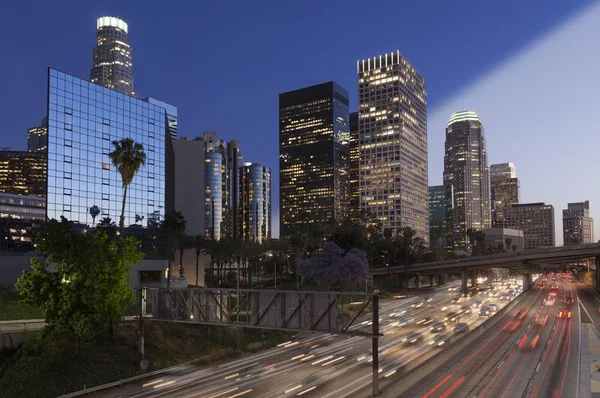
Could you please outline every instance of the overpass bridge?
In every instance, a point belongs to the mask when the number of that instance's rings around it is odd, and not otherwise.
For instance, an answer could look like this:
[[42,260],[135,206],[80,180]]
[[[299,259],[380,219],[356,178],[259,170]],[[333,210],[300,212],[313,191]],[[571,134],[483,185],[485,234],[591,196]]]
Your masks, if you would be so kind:
[[[494,268],[506,268],[523,273],[524,277],[524,288],[528,287],[531,282],[531,273],[539,270],[544,266],[549,266],[577,261],[594,257],[597,270],[600,264],[600,243],[588,244],[557,247],[546,249],[539,249],[515,253],[506,253],[441,261],[382,268],[373,270],[373,277],[397,275],[414,276],[428,275],[432,280],[436,276],[440,277],[443,273],[461,272],[464,292],[466,291],[468,277],[472,278],[472,286],[476,286],[476,271]],[[596,284],[600,287],[600,272],[596,272]],[[417,288],[419,284],[421,279],[417,278]]]

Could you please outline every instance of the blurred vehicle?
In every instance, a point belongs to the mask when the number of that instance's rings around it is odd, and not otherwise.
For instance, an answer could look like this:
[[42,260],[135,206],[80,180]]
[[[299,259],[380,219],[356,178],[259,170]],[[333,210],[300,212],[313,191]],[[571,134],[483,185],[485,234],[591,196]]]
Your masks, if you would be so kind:
[[464,305],[466,306],[462,306],[460,311],[459,312],[459,313],[464,314],[470,314],[471,312],[471,308],[472,307]]
[[571,311],[565,308],[558,312],[557,316],[561,319],[571,319]]
[[490,311],[489,307],[484,307],[480,309],[479,313],[479,317],[489,317],[491,315],[491,311]]
[[443,331],[446,330],[446,326],[444,322],[436,322],[431,326],[430,331],[433,333],[438,333]]
[[411,344],[416,344],[421,341],[422,341],[423,337],[420,333],[416,332],[412,332],[408,334],[402,339],[402,343],[408,344],[413,345]]
[[571,293],[567,293],[564,298],[563,302],[567,305],[571,305],[574,304],[574,298]]
[[447,322],[456,322],[458,319],[458,314],[454,312],[450,312],[446,315],[445,320]]
[[519,349],[528,350],[532,350],[536,348],[540,340],[540,335],[544,327],[547,323],[548,319],[548,315],[541,315],[537,314],[535,318],[532,326],[523,336],[518,342]]
[[423,317],[417,321],[416,324],[419,325],[427,325],[433,322],[433,318],[431,317]]
[[477,301],[473,303],[472,306],[474,308],[480,308],[482,306],[482,302],[481,301]]
[[449,336],[446,334],[439,334],[435,336],[431,340],[426,343],[429,345],[435,347],[439,347],[445,344],[449,341]]
[[413,320],[412,318],[403,317],[401,318],[400,318],[396,321],[391,323],[391,326],[403,327],[407,327]]
[[497,304],[493,303],[492,303],[488,305],[489,310],[492,312],[497,312],[499,308]]
[[406,310],[402,310],[402,311],[395,313],[391,313],[389,316],[393,318],[399,318],[406,314]]
[[414,308],[419,308],[423,306],[425,303],[423,301],[419,301],[421,302],[414,303],[410,306]]
[[510,300],[510,296],[506,294],[502,294],[504,295],[500,296],[500,300],[503,301],[508,301]]
[[426,297],[422,300],[427,303],[429,303],[433,301],[433,297],[429,296]]
[[453,331],[455,334],[462,333],[468,330],[468,325],[465,323],[458,323],[454,326]]
[[406,297],[406,295],[400,294],[399,295],[395,295],[394,298],[395,299],[405,299]]
[[458,296],[459,297],[454,297],[452,300],[452,302],[453,304],[460,303],[462,299],[462,297]]
[[550,287],[550,290],[558,290],[558,285],[554,282],[553,282]]

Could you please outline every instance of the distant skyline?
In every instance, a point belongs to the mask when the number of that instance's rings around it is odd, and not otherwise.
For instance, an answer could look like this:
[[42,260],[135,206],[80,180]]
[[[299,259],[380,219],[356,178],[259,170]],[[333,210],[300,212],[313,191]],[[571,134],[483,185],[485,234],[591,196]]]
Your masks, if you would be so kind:
[[[12,3],[2,9],[9,17],[0,27],[1,35],[13,38],[0,43],[1,52],[12,56],[0,68],[5,80],[0,101],[5,123],[1,133],[2,147],[25,149],[27,129],[36,125],[46,112],[47,66],[87,79],[95,43],[96,19],[105,15],[120,17],[128,23],[134,62],[133,75],[140,98],[150,96],[178,107],[179,135],[194,137],[205,131],[217,131],[224,140],[238,139],[246,161],[259,162],[273,169],[273,220],[278,220],[278,124],[277,109],[278,93],[333,80],[350,92],[350,110],[357,110],[356,60],[398,49],[426,80],[428,93],[429,185],[442,183],[444,126],[452,112],[468,108],[477,111],[486,127],[490,163],[513,161],[519,171],[524,202],[544,201],[553,205],[558,213],[570,202],[590,200],[592,216],[600,217],[600,188],[592,183],[600,165],[592,149],[598,146],[593,107],[600,83],[596,78],[600,57],[584,43],[598,43],[600,12],[597,1],[586,0],[521,2],[510,0],[495,5],[473,0],[450,3],[439,1],[407,4],[385,3],[385,14],[358,1],[306,2],[300,4],[272,1],[255,4],[170,4],[167,19],[163,1],[146,1],[144,5],[107,0],[101,4],[69,0],[58,3],[38,2],[33,13],[30,4]],[[557,217],[556,243],[562,245],[562,217]],[[273,225],[273,236],[278,236],[278,225]],[[464,19],[468,24],[455,23]]]

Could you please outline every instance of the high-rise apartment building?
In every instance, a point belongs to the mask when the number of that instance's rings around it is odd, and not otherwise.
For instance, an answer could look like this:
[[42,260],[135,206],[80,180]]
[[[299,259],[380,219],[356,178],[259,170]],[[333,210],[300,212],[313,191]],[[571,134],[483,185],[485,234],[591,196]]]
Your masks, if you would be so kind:
[[358,112],[353,112],[349,114],[349,127],[350,133],[349,137],[350,149],[350,163],[349,167],[350,173],[350,218],[354,221],[358,221],[360,218],[360,207],[359,184],[359,168],[360,152],[359,145],[358,122]]
[[[78,224],[87,226],[119,223],[123,196],[121,176],[110,160],[109,153],[114,149],[112,141],[130,138],[143,145],[146,156],[146,162],[135,176],[128,188],[125,212],[125,226],[127,231],[140,239],[147,258],[163,259],[165,255],[164,237],[160,223],[166,213],[173,210],[173,199],[170,194],[168,177],[172,170],[172,143],[168,137],[165,109],[110,89],[89,82],[53,69],[49,69],[48,136],[48,176],[47,215],[49,219],[58,219],[62,216]],[[100,214],[95,218],[90,211],[91,206],[100,207]],[[161,278],[160,272],[156,277]]]
[[333,81],[279,94],[280,193],[280,236],[288,236],[296,227],[309,228],[309,224],[342,222],[349,215],[350,187],[349,159],[350,155],[349,130],[349,105],[348,92]]
[[205,236],[218,240],[225,238],[235,238],[236,234],[238,199],[238,174],[237,170],[242,157],[237,139],[227,142],[218,138],[218,134],[214,132],[203,132],[204,150],[204,160],[205,208]]
[[384,229],[397,233],[402,227],[412,227],[425,242],[429,242],[428,201],[428,167],[426,87],[424,79],[398,51],[392,53],[362,60],[357,62],[359,97],[359,135],[360,209],[371,214],[380,221]]
[[143,100],[147,102],[161,107],[165,109],[167,114],[167,128],[171,139],[176,140],[178,137],[178,126],[177,111],[177,107],[168,104],[162,101],[149,97]]
[[491,201],[492,227],[497,228],[504,228],[505,215],[511,205],[519,203],[519,180],[515,178],[494,177],[491,181]]
[[446,221],[445,187],[442,184],[437,186],[431,186],[428,188],[429,218],[430,247],[438,249],[446,248],[446,233],[447,233],[445,225]]
[[550,248],[555,246],[555,224],[554,209],[552,205],[547,205],[544,203],[528,203],[522,204],[511,205],[506,214],[505,223],[505,228],[510,228],[523,231],[524,237],[524,250],[530,250],[535,249]]
[[446,194],[446,213],[448,233],[448,245],[456,251],[469,251],[470,247],[467,231],[470,229],[481,230],[491,227],[490,186],[484,128],[480,119],[476,112],[470,110],[466,110],[452,114],[446,129],[446,135],[444,165],[444,183]]
[[45,152],[13,151],[7,150],[0,150],[0,193],[45,197],[46,193],[47,160],[47,156]]
[[46,215],[46,199],[43,197],[0,193],[0,251],[31,251],[35,250],[34,244],[36,235],[42,231]]
[[496,178],[509,179],[513,178],[517,178],[516,173],[516,169],[515,165],[511,162],[505,162],[507,163],[494,164],[490,165],[490,179],[494,180]]
[[239,192],[238,209],[238,230],[236,234],[239,238],[257,243],[261,243],[271,239],[271,172],[270,168],[259,164],[246,162],[241,165],[238,169]]
[[90,73],[90,78],[91,82],[114,90],[127,95],[135,96],[132,72],[132,50],[129,44],[128,37],[128,24],[119,18],[105,16],[97,19],[97,41],[93,51],[93,66]]
[[43,117],[39,126],[28,129],[27,142],[27,150],[30,152],[43,152],[47,151],[48,141],[47,132],[48,134],[48,124],[47,117]]
[[563,210],[563,234],[564,246],[581,244],[594,243],[594,232],[593,219],[590,214],[589,200],[584,202],[568,203],[568,208]]

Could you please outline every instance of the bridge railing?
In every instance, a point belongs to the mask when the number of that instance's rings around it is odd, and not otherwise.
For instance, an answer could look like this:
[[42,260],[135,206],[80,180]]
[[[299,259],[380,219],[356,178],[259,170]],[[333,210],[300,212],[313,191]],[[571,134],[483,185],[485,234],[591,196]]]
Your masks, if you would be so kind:
[[18,320],[4,321],[0,321],[0,333],[16,333],[30,331],[36,331],[42,329],[45,325],[45,321],[42,319]]

